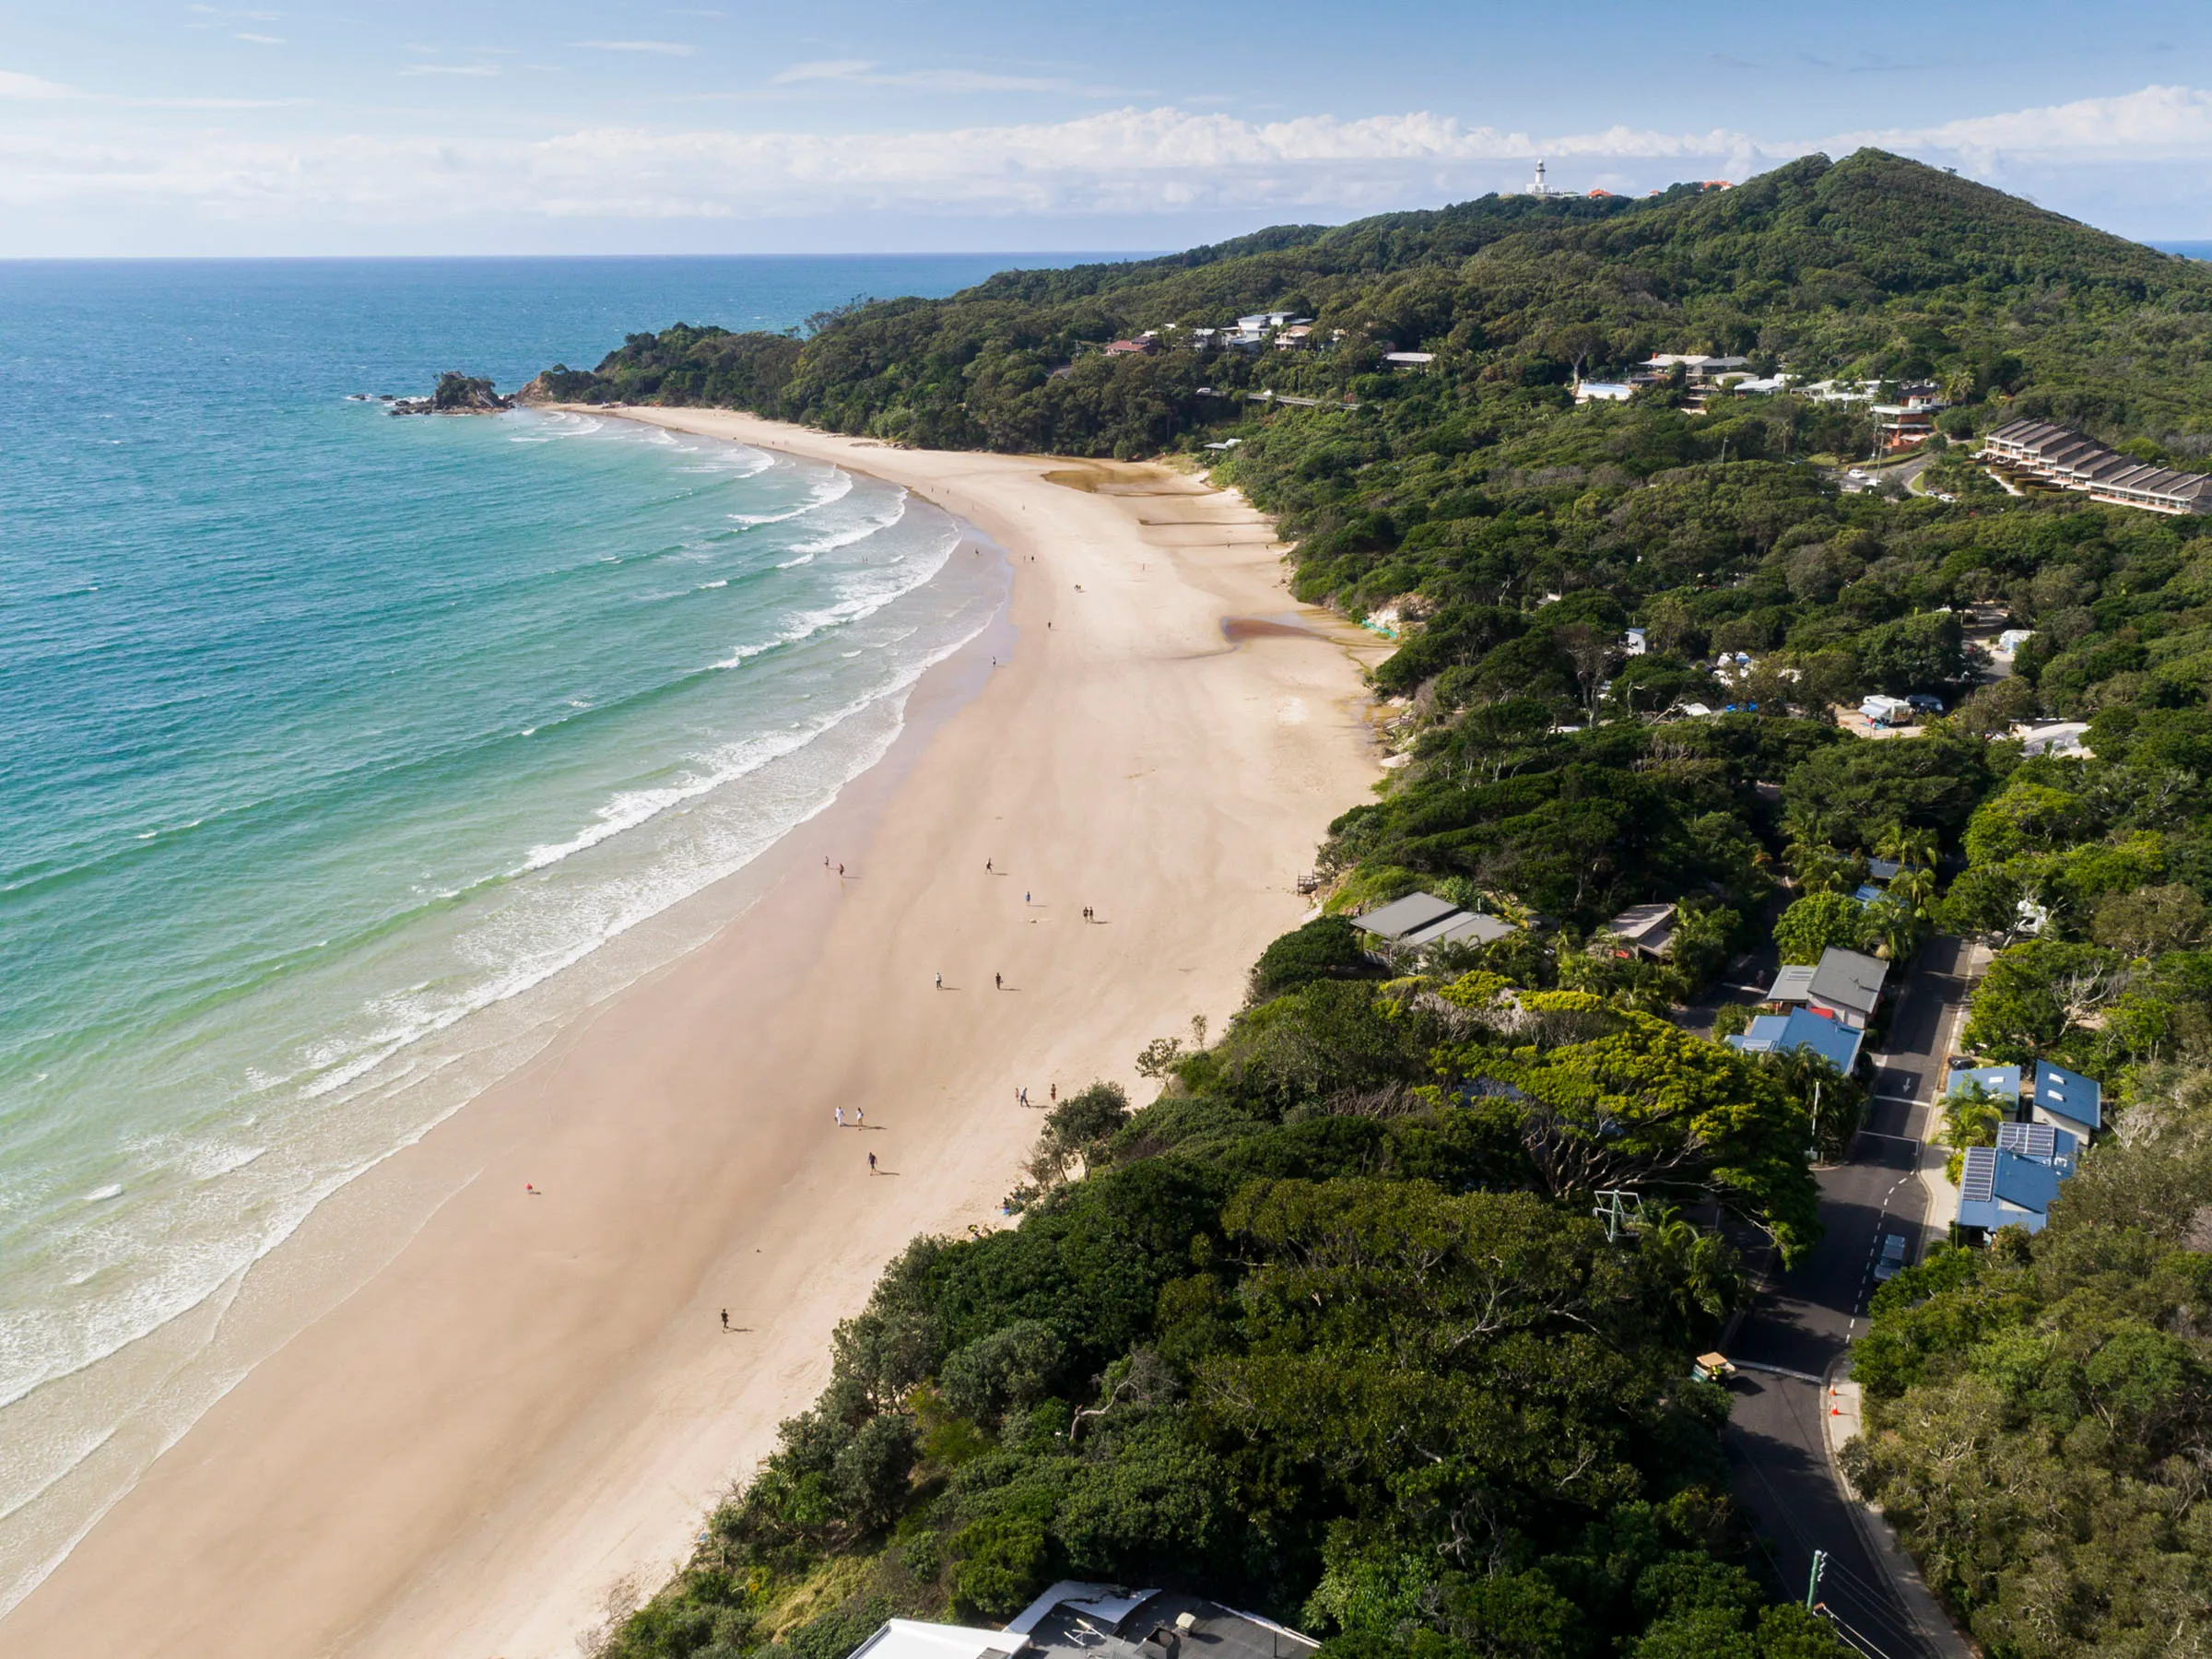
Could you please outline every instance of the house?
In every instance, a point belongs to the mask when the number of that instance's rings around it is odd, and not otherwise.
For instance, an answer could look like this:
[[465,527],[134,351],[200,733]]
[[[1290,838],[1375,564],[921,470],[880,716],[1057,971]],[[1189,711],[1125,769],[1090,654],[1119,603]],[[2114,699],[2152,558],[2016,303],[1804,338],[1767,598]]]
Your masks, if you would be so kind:
[[1808,1051],[1829,1061],[1847,1077],[1857,1064],[1865,1031],[1801,1006],[1787,1013],[1755,1016],[1745,1032],[1726,1038],[1726,1043],[1743,1053],[1754,1054]]
[[1995,1100],[2008,1114],[2017,1113],[2021,1089],[2021,1071],[2017,1065],[1977,1067],[1958,1067],[1951,1072],[1946,1088],[1947,1096],[1963,1095],[1975,1086]]
[[2024,753],[2030,757],[2051,754],[2088,756],[2090,752],[2081,742],[2088,728],[2087,724],[2077,721],[2037,724],[2017,724],[2009,729],[2007,735],[2022,742]]
[[1136,354],[1149,355],[1158,348],[1156,340],[1146,338],[1135,339],[1120,339],[1108,343],[1103,348],[1103,355],[1119,356]]
[[2044,1124],[2007,1123],[1998,1125],[1996,1148],[2048,1164],[2068,1176],[2076,1166],[2084,1140],[2066,1130]]
[[1443,944],[1485,945],[1520,930],[1515,925],[1496,917],[1471,911],[1431,894],[1417,891],[1353,920],[1353,926],[1390,947],[1418,950]]
[[1894,453],[1924,444],[1936,432],[1935,410],[1943,406],[1939,401],[1934,405],[1893,404],[1875,404],[1870,407],[1876,421],[1877,445],[1883,452]]
[[1306,1659],[1318,1645],[1314,1639],[1269,1620],[1193,1594],[1062,1580],[1052,1585],[998,1631],[905,1619],[890,1619],[848,1655],[848,1659],[1095,1659],[1117,1653],[1126,1659],[1178,1659],[1186,1639],[1197,1653],[1219,1655],[1221,1659]]
[[849,1659],[1007,1659],[1029,1646],[1026,1635],[1010,1631],[938,1624],[928,1621],[895,1618],[886,1622],[849,1655]]
[[1743,373],[1749,365],[1746,357],[1700,354],[1661,354],[1652,357],[1644,365],[1646,370],[1661,377],[1668,376],[1677,365],[1683,370],[1686,381],[1692,385],[1707,385],[1724,375]]
[[1308,345],[1312,331],[1311,324],[1297,324],[1281,329],[1277,332],[1275,344],[1278,350],[1301,348]]
[[1800,1006],[1830,1017],[1853,1029],[1864,1030],[1880,1003],[1887,974],[1887,965],[1874,957],[1831,946],[1809,970],[1799,964],[1782,969],[1767,1000],[1785,1009]]
[[1353,919],[1355,928],[1394,945],[1408,934],[1427,927],[1444,918],[1462,913],[1461,906],[1426,892],[1415,892]]
[[2002,658],[2011,658],[2033,635],[2033,630],[2023,629],[2011,629],[2001,631],[1996,637],[1994,653]]
[[2045,1124],[2068,1131],[2084,1130],[2093,1133],[2101,1129],[2101,1087],[2095,1081],[2042,1060],[2035,1063],[2029,1101],[2031,1123]]
[[1677,910],[1673,903],[1649,903],[1631,907],[1604,924],[1604,934],[1609,938],[1614,956],[1623,959],[1639,954],[1654,959],[1662,958],[1670,947]]
[[1879,694],[1872,694],[1863,700],[1857,712],[1873,725],[1885,727],[1912,724],[1914,712],[1908,700]]
[[2080,491],[2100,501],[2177,515],[2212,512],[2212,475],[2164,468],[2126,456],[2068,429],[2032,419],[2019,419],[2002,425],[1984,437],[1979,454],[2000,476],[2042,487]]
[[1413,351],[1394,351],[1383,354],[1383,360],[1394,369],[1426,369],[1435,361],[1435,353]]
[[2018,1226],[2030,1233],[2041,1230],[2061,1182],[2072,1171],[1998,1146],[1968,1148],[1963,1155],[1955,1224],[1960,1230],[1972,1230],[1984,1235],[2005,1226]]
[[1646,629],[1640,628],[1630,628],[1625,631],[1621,643],[1625,654],[1630,657],[1640,656],[1648,653],[1648,641]]

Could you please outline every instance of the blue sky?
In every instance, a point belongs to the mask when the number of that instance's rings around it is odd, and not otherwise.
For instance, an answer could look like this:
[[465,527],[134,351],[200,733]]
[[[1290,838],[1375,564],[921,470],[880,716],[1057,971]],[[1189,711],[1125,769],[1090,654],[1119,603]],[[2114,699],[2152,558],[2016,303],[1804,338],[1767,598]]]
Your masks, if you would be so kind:
[[2212,6],[2144,0],[2097,21],[2077,4],[1933,5],[1881,11],[1729,3],[1492,5],[1295,0],[1262,6],[842,0],[680,6],[595,0],[306,5],[0,0],[0,254],[858,251],[1169,248],[1287,220],[1336,220],[1518,185],[1541,154],[1556,184],[1641,191],[1684,178],[1742,177],[1807,151],[1879,143],[1971,174],[2122,233],[2162,240],[2212,236]]

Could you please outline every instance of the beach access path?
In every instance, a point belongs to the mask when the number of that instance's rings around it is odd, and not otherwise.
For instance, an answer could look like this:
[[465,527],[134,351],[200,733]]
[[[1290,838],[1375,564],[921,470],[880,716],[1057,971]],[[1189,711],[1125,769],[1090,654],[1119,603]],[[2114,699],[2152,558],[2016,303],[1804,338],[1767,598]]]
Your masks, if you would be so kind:
[[[713,411],[632,411],[637,418],[845,465],[912,488],[984,532],[1014,562],[1008,618],[922,681],[892,754],[747,873],[759,898],[709,943],[588,1011],[532,1062],[325,1204],[280,1251],[359,1263],[358,1287],[253,1369],[165,1453],[0,1627],[10,1659],[571,1659],[612,1597],[653,1590],[688,1553],[704,1512],[772,1447],[778,1420],[806,1407],[827,1377],[831,1332],[913,1235],[993,1226],[1041,1116],[1014,1103],[1108,1077],[1137,1088],[1131,1061],[1145,1041],[1234,1010],[1250,961],[1307,909],[1293,888],[1328,823],[1380,777],[1358,668],[1384,648],[1289,597],[1272,527],[1236,496],[1165,468],[892,449]],[[835,1126],[838,1106],[865,1108],[865,1131]]]

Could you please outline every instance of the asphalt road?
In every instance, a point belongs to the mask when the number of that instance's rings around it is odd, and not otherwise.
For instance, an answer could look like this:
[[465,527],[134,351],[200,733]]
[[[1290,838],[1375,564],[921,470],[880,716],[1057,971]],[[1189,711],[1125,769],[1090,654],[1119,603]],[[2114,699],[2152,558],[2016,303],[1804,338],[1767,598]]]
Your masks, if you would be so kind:
[[1729,1354],[1743,1368],[1726,1441],[1739,1500],[1749,1513],[1778,1580],[1802,1593],[1816,1547],[1830,1555],[1820,1596],[1867,1652],[1900,1659],[1931,1653],[1867,1547],[1831,1476],[1824,1444],[1825,1394],[1819,1382],[1862,1328],[1880,1241],[1889,1232],[1906,1236],[1911,1261],[1924,1249],[1926,1194],[1916,1174],[1921,1143],[1931,1125],[1946,1055],[1968,987],[1965,942],[1941,935],[1930,941],[1910,967],[1874,1084],[1875,1100],[1847,1162],[1818,1171],[1825,1235],[1796,1269],[1773,1277],[1730,1340]]

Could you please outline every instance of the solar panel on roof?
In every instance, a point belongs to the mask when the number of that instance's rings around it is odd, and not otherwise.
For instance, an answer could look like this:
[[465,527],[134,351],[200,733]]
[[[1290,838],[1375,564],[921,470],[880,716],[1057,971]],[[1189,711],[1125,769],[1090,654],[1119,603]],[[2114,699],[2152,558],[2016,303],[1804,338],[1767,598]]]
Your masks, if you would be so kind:
[[1997,1135],[1997,1148],[2047,1160],[2055,1155],[2056,1127],[2044,1124],[2000,1124]]
[[1964,1156],[1959,1190],[1962,1203],[1985,1203],[1994,1201],[1996,1163],[1996,1149],[1993,1147],[1974,1147],[1967,1150]]

